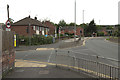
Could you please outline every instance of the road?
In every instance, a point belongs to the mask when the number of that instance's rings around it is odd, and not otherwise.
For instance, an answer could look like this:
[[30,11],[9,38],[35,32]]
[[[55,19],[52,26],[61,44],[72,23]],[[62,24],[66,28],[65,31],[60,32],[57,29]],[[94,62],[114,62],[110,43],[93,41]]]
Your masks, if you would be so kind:
[[[30,71],[35,71],[35,75],[36,73],[37,75],[36,70],[41,70],[39,69],[43,67],[46,71],[46,68],[48,68],[46,72],[48,72],[42,77],[50,77],[54,78],[56,76],[60,78],[64,77],[71,78],[71,75],[73,75],[72,78],[87,78],[92,77],[91,75],[87,74],[82,74],[84,73],[79,74],[73,73],[75,72],[64,71],[64,69],[62,73],[59,69],[48,67],[55,64],[56,63],[61,63],[67,65],[71,65],[71,59],[67,56],[66,55],[72,56],[78,58],[83,58],[90,59],[92,58],[88,56],[96,55],[94,56],[102,56],[107,58],[116,59],[117,61],[118,57],[118,45],[115,43],[110,42],[106,41],[105,42],[105,38],[90,38],[92,39],[87,39],[84,46],[80,46],[68,48],[57,50],[59,51],[63,51],[59,53],[62,54],[62,57],[59,57],[59,55],[57,52],[57,58],[56,55],[55,50],[38,50],[20,51],[16,51],[16,68],[15,72],[12,73],[7,76],[8,78],[11,77],[15,77],[15,76],[15,74],[19,76],[16,76],[17,77],[22,77],[22,75],[24,79],[25,75],[24,77],[23,75],[27,74],[26,77],[32,77],[30,76],[30,72],[29,74],[27,72],[23,72],[28,70],[24,67],[29,67],[30,69]],[[54,47],[61,45],[64,41],[60,42],[62,43],[53,44],[48,46],[44,46],[45,49],[45,47],[49,48],[53,47],[56,49],[58,49]],[[108,61],[107,61],[103,59],[102,62],[105,63],[112,65],[116,65],[116,63]],[[39,77],[37,78],[41,77],[41,74],[38,74],[37,77]],[[58,73],[59,75],[56,75],[56,71]],[[37,67],[37,69],[36,69],[32,67]],[[23,71],[22,72],[20,71],[19,70],[19,69]],[[55,71],[50,71],[53,69]],[[49,74],[52,72],[54,74]],[[35,77],[36,77],[36,76],[32,76]],[[87,54],[87,58],[86,56]],[[65,56],[67,57],[64,57]],[[53,64],[50,64],[51,63]],[[48,70],[49,69],[51,70]],[[65,75],[66,74],[68,75]]]

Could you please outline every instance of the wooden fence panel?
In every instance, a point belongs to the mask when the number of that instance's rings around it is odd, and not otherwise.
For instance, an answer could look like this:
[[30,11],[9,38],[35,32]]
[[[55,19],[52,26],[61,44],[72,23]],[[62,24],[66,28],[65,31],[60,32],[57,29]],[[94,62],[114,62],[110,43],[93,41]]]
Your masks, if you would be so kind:
[[14,44],[14,33],[9,31],[2,31],[2,71],[3,75],[7,75],[5,74],[7,73],[12,69],[14,68],[15,57]]

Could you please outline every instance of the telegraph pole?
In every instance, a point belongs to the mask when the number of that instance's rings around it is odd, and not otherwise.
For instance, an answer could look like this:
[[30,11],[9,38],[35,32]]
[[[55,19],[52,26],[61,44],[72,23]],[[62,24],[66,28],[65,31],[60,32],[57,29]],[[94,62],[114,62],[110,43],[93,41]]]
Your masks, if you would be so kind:
[[[84,26],[84,9],[83,11],[83,28]],[[80,38],[81,40],[81,35],[82,33],[80,31]],[[84,37],[83,38],[84,40]]]
[[83,11],[83,25],[84,23],[84,9]]
[[75,25],[74,32],[74,41],[76,41],[76,0],[75,1],[75,7],[74,11],[75,9],[74,18],[74,22],[75,20],[74,24],[75,23],[74,27]]
[[29,46],[31,46],[31,27],[29,22],[29,29],[28,27],[29,31]]

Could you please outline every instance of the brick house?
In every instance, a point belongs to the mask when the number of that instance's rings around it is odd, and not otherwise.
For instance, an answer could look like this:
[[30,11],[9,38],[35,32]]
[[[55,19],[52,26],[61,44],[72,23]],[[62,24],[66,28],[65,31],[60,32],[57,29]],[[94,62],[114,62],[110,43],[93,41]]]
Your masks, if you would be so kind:
[[[65,26],[61,28],[61,34],[63,34],[64,36],[65,33],[74,34],[74,26]],[[76,27],[76,35],[80,36],[80,35],[80,30],[82,34],[81,35],[84,36],[84,29],[80,27]]]
[[[37,17],[35,17],[35,19],[30,18],[30,17],[31,16],[27,17],[16,22],[11,25],[11,31],[15,31],[15,33],[21,35],[22,36],[26,36],[31,35],[31,36],[35,34],[40,35],[47,35],[49,30],[49,28],[41,23],[41,22],[37,20]],[[30,29],[29,27],[30,25]],[[29,34],[29,32],[30,32],[30,33]]]
[[[99,25],[97,26],[101,26],[101,29],[98,30],[98,32],[103,32],[105,36],[108,36],[109,35],[109,31],[112,31],[113,33],[118,30],[117,25]],[[111,27],[112,26],[112,29],[107,29],[107,27]]]
[[43,21],[42,23],[50,29],[49,31],[49,35],[53,35],[54,37],[55,33],[56,27],[52,22],[48,21]]

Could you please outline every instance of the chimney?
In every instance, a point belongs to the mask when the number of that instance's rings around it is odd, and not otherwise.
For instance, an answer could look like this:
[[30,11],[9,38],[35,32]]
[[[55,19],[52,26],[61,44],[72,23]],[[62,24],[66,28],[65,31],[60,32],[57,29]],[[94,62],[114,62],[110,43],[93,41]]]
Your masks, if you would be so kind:
[[35,20],[37,20],[37,17],[35,17]]
[[27,17],[30,18],[30,15]]

